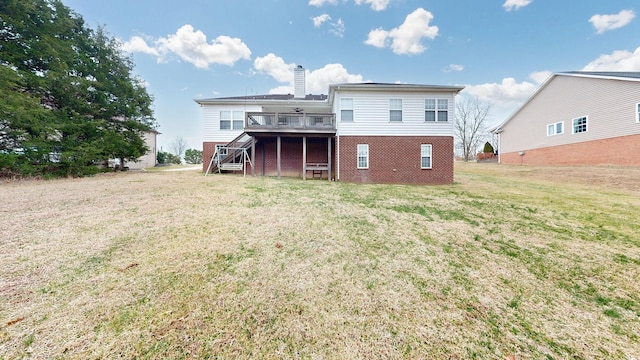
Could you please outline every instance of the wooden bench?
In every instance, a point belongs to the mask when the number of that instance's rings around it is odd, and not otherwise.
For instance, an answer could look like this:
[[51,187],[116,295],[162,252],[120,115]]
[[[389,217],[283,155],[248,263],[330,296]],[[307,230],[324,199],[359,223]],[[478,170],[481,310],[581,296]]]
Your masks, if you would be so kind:
[[224,163],[220,165],[220,169],[222,170],[239,171],[243,170],[244,168],[242,163]]
[[322,172],[325,171],[329,172],[329,167],[328,163],[306,163],[304,171],[306,172],[308,171],[312,171],[312,178],[315,178],[315,175],[319,175],[321,179],[322,177]]

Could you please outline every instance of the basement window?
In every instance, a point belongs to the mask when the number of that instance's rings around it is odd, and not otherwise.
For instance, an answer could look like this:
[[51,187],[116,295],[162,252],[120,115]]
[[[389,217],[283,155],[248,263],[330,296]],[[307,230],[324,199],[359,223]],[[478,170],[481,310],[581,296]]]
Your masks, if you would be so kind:
[[558,123],[554,123],[547,125],[547,136],[549,136],[558,135],[563,133],[563,122],[556,122]]
[[432,167],[432,144],[421,144],[421,169],[431,169]]
[[357,147],[357,168],[360,169],[366,169],[370,166],[368,166],[369,160],[369,145],[367,144],[358,144]]
[[587,123],[588,119],[587,116],[583,116],[585,117],[574,118],[572,122],[573,126],[572,133],[575,134],[585,132],[587,132]]

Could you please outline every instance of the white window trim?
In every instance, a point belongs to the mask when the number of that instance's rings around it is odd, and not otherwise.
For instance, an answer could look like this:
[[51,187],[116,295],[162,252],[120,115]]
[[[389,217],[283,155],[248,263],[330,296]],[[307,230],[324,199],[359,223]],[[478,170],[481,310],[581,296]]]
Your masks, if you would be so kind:
[[[421,144],[421,150],[420,163],[421,169],[432,169],[433,167],[433,145],[431,144]],[[430,159],[429,164],[431,164],[427,167],[422,167],[423,160],[426,157]],[[429,152],[428,156],[427,156],[423,153],[423,149],[426,149],[424,148],[429,148]]]
[[[352,98],[341,98],[340,101],[340,121],[343,122],[353,122],[355,113],[353,107],[354,109],[354,99]],[[351,120],[344,120],[342,117],[342,111],[351,111]],[[346,100],[350,100],[351,104],[350,108],[348,107],[344,108],[343,101]]]
[[[559,122],[551,123],[547,125],[547,136],[554,136],[564,134],[564,122],[562,121]],[[557,126],[558,124],[562,124],[562,130],[561,132],[557,132]],[[550,135],[549,131],[549,127],[552,127],[553,129],[552,133]]]
[[[572,134],[579,134],[583,133],[588,132],[589,126],[589,117],[585,115],[586,116],[580,116],[572,119],[571,124]],[[581,119],[584,118],[585,120],[585,131],[579,132],[574,131],[576,130],[575,121]]]
[[[403,99],[399,98],[392,98],[390,99],[389,100],[389,122],[402,122],[403,120]],[[400,119],[398,120],[393,120],[391,117],[391,112],[394,111],[400,111]],[[400,107],[399,109],[395,108],[392,108],[391,102],[395,100],[400,102]]]
[[[368,169],[369,167],[369,144],[358,144],[357,147],[357,152],[356,161],[357,169]],[[360,151],[361,145],[365,150],[366,148],[366,166],[361,168],[360,163]]]
[[[238,110],[221,110],[219,113],[219,129],[222,131],[226,131],[243,130],[244,128],[244,118],[245,114],[244,111]],[[223,129],[222,130],[221,125],[223,121],[229,121],[230,123],[229,128],[227,129]],[[241,121],[242,126],[241,124],[240,128],[235,128],[234,126],[234,122],[236,121]],[[230,118],[223,118],[222,113],[225,112],[229,112]],[[234,113],[239,113],[242,115],[238,118],[234,118]]]
[[[425,98],[424,105],[425,117],[424,121],[430,123],[448,123],[450,119],[449,118],[449,100],[451,99],[445,98]],[[441,100],[445,100],[447,103],[447,108],[446,110],[438,108],[438,101]],[[426,112],[429,111],[433,111],[434,113],[434,120],[427,120],[426,117]],[[426,104],[427,100],[433,100],[434,102],[434,108],[432,109],[427,109]],[[439,116],[437,115],[442,112],[446,112],[447,114],[447,120],[438,120]]]

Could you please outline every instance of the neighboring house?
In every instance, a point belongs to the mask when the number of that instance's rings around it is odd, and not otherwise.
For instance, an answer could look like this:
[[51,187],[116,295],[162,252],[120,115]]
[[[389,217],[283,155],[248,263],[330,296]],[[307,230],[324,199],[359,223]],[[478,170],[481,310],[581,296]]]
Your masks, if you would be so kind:
[[145,133],[143,138],[147,147],[149,149],[147,153],[141,157],[135,162],[125,162],[125,166],[132,170],[135,169],[141,169],[155,166],[157,162],[157,135],[161,134],[155,130],[150,131]]
[[318,177],[343,181],[369,183],[445,184],[453,182],[453,146],[455,97],[463,88],[454,86],[366,83],[331,84],[326,95],[305,95],[303,67],[294,69],[294,94],[280,95],[245,96],[195,100],[204,111],[203,171],[236,170],[242,169],[241,158],[249,158],[252,164],[247,168],[253,175],[309,177]]
[[523,105],[501,124],[490,131],[499,135],[499,162],[505,164],[582,165],[609,165],[640,166],[640,72],[566,72],[553,74]]

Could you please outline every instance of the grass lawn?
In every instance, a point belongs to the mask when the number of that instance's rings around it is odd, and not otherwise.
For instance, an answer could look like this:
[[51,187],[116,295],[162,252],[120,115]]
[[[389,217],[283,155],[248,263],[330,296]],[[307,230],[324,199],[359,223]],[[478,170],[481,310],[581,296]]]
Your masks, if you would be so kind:
[[145,172],[111,173],[83,179],[0,183],[0,359],[173,358],[228,358],[389,359],[412,358],[443,359],[640,359],[640,169],[555,167],[551,168],[456,164],[456,182],[449,186],[363,185],[335,182],[222,175],[203,176],[198,172]]

